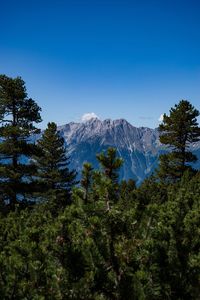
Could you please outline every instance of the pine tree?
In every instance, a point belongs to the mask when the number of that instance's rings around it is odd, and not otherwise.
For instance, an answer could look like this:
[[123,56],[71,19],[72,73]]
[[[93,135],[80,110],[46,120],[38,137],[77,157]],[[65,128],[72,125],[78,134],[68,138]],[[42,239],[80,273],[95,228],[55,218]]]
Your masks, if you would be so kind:
[[81,185],[83,188],[85,193],[84,198],[86,204],[88,201],[89,192],[92,184],[92,180],[93,168],[91,164],[89,163],[84,163],[83,166],[82,174]]
[[40,150],[40,155],[36,156],[35,158],[38,171],[37,177],[40,188],[40,195],[45,199],[53,201],[54,207],[60,208],[65,206],[70,203],[70,197],[71,189],[75,182],[76,173],[74,170],[70,171],[68,167],[69,163],[69,159],[66,155],[66,150],[64,142],[64,138],[60,136],[59,132],[57,132],[57,125],[53,122],[48,124],[47,128],[44,132],[41,138],[38,142],[38,146]]
[[173,182],[181,178],[181,177],[186,170],[192,170],[192,167],[188,164],[196,161],[196,157],[189,149],[190,143],[196,142],[200,140],[200,127],[198,127],[197,117],[199,116],[199,111],[195,109],[189,101],[185,100],[181,100],[175,107],[170,109],[170,115],[168,116],[164,113],[162,125],[160,123],[159,130],[161,134],[160,139],[161,143],[169,146],[171,151],[170,153],[161,155],[160,158],[160,169],[158,174],[160,178],[166,180],[164,181]]
[[115,148],[109,148],[107,149],[107,153],[103,152],[99,154],[96,155],[97,158],[103,171],[103,173],[102,174],[97,172],[94,176],[95,181],[98,186],[98,182],[99,180],[99,185],[102,189],[103,186],[107,192],[106,193],[106,203],[108,211],[110,208],[110,203],[113,203],[118,201],[119,197],[119,185],[118,181],[119,177],[119,170],[123,163],[123,161],[121,158],[117,157],[117,152]]
[[97,158],[100,163],[102,168],[103,168],[105,176],[109,178],[113,183],[117,183],[118,179],[119,176],[118,171],[122,165],[123,164],[123,160],[121,158],[117,157],[117,154],[116,149],[112,148],[108,148],[107,153],[108,154],[103,153],[97,154]]
[[34,165],[28,163],[36,150],[36,146],[32,143],[30,143],[30,135],[40,132],[33,124],[41,122],[40,110],[41,110],[33,99],[27,97],[25,82],[19,77],[13,79],[4,75],[0,75],[0,137],[1,141],[0,146],[0,183],[1,201],[3,204],[7,203],[10,207],[14,208],[17,203],[22,203],[22,200],[27,201],[28,197],[32,192],[32,177],[35,171]]

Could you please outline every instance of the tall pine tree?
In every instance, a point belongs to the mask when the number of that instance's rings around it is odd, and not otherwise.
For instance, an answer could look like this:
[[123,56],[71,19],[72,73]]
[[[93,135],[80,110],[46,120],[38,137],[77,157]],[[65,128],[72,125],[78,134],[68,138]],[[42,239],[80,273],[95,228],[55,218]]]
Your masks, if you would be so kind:
[[161,134],[160,139],[161,143],[166,145],[170,147],[171,152],[160,156],[160,169],[158,173],[159,177],[165,181],[170,182],[174,182],[182,177],[183,173],[187,170],[193,170],[189,163],[195,162],[197,158],[189,149],[190,144],[196,142],[200,140],[200,128],[198,125],[197,118],[199,115],[199,111],[195,109],[189,101],[185,100],[181,100],[175,107],[170,109],[170,115],[168,116],[164,113],[162,125],[160,123],[159,130]]
[[118,201],[119,199],[119,170],[123,163],[123,160],[119,157],[117,156],[117,152],[115,148],[111,147],[107,149],[107,153],[103,152],[99,154],[96,155],[97,159],[99,162],[103,173],[98,174],[98,171],[94,177],[96,183],[100,178],[100,186],[104,187],[104,184],[107,191],[106,194],[106,202],[107,208],[109,211],[110,207],[110,203],[114,203]]
[[70,171],[68,167],[69,163],[69,159],[66,155],[66,150],[64,142],[64,138],[60,136],[59,132],[57,132],[57,126],[54,122],[48,123],[48,127],[44,132],[41,139],[38,142],[38,146],[41,154],[35,157],[36,163],[38,170],[37,176],[40,189],[40,193],[41,197],[52,203],[55,208],[61,208],[65,206],[70,203],[71,188],[75,183],[76,172],[74,170]]
[[22,200],[27,201],[32,192],[32,177],[35,171],[34,165],[28,163],[36,150],[36,146],[30,142],[30,135],[40,132],[33,124],[41,122],[40,110],[41,110],[34,100],[27,97],[25,82],[19,77],[13,79],[4,75],[0,75],[0,137],[1,141],[0,146],[0,183],[1,201],[4,205],[5,203],[14,208],[17,203],[22,203]]
[[100,164],[103,169],[105,176],[109,178],[113,183],[113,184],[118,182],[118,180],[119,176],[118,171],[122,165],[123,164],[123,160],[121,158],[117,157],[117,152],[115,148],[113,148],[109,147],[106,154],[103,152],[99,154],[96,156]]

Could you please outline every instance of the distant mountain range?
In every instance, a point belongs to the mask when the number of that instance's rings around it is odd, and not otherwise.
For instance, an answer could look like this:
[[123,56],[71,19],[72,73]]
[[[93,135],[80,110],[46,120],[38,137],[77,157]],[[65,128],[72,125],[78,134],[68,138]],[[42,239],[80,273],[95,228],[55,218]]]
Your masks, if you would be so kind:
[[[68,154],[70,156],[71,168],[77,169],[79,176],[84,162],[91,162],[94,168],[98,168],[99,166],[95,155],[105,150],[109,147],[116,147],[119,156],[123,158],[124,163],[120,173],[120,178],[125,179],[134,178],[139,184],[156,169],[158,165],[158,159],[159,155],[167,150],[159,141],[159,134],[158,129],[152,129],[144,127],[140,127],[138,128],[133,126],[124,119],[113,120],[107,119],[102,121],[94,117],[86,122],[78,123],[71,122],[71,123],[58,127],[58,129],[66,142]],[[200,169],[200,142],[191,145],[192,151],[198,156],[199,160],[193,167]]]

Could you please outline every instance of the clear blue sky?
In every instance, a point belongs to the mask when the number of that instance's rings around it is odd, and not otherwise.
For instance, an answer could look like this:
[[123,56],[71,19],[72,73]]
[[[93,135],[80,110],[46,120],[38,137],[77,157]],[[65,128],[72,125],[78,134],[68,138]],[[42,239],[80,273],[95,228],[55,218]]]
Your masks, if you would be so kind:
[[168,112],[170,108],[181,99],[189,99],[196,108],[200,110],[200,0],[195,0],[131,0],[90,0],[62,0],[41,0],[17,1],[1,1],[1,12],[0,23],[1,27],[0,46],[0,72],[13,77],[20,76],[25,80],[29,96],[35,99],[42,108],[43,128],[48,121],[54,121],[61,125],[71,121],[78,121],[84,113],[93,112],[102,118],[125,118],[136,126],[143,126],[156,127],[161,113]]

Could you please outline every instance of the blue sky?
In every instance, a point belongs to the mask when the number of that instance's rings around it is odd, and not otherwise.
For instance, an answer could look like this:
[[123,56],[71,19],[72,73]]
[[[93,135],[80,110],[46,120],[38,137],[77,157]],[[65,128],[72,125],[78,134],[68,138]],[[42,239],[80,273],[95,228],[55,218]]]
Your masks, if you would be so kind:
[[14,77],[19,75],[25,80],[29,96],[35,99],[42,108],[43,129],[48,121],[54,121],[58,124],[64,124],[70,121],[79,121],[84,113],[93,112],[103,119],[108,118],[124,118],[136,126],[148,126],[153,128],[157,126],[159,116],[164,112],[168,112],[170,108],[181,99],[187,99],[200,111],[200,2],[196,0],[145,0],[141,1],[115,0],[93,0],[50,1],[43,0],[17,1],[1,1],[1,14],[0,23],[1,27],[0,48],[0,73]]

